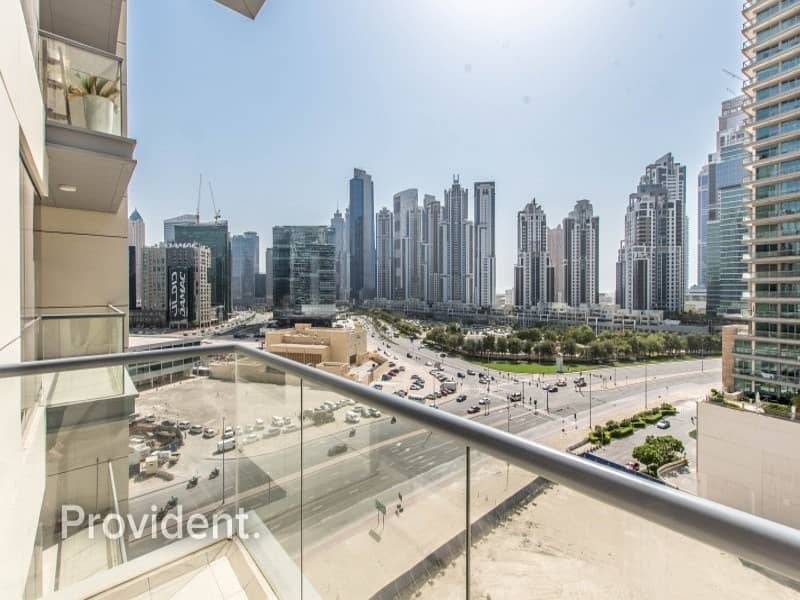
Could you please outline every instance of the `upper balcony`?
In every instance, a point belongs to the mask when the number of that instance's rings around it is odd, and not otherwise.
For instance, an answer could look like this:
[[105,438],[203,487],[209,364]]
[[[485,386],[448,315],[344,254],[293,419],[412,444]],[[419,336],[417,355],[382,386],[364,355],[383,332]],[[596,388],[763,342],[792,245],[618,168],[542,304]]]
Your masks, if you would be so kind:
[[[83,597],[111,598],[166,595],[177,589],[206,598],[255,597],[299,598],[478,597],[517,593],[522,582],[535,579],[536,589],[551,597],[573,597],[571,590],[599,589],[604,597],[660,597],[666,577],[676,597],[721,597],[785,593],[778,577],[800,582],[800,531],[675,489],[654,478],[623,469],[613,469],[565,451],[563,418],[545,408],[541,395],[538,409],[493,398],[488,418],[466,417],[391,394],[242,345],[228,343],[187,348],[85,357],[0,366],[0,380],[79,373],[87,369],[189,359],[205,365],[200,376],[140,393],[126,419],[96,402],[84,413],[47,410],[47,478],[45,498],[31,499],[31,511],[42,507],[36,574],[39,589]],[[531,440],[543,436],[559,440],[550,447]],[[585,427],[585,410],[575,414],[575,427]],[[93,529],[84,522],[88,511],[99,516]]]
[[136,163],[133,157],[135,141],[123,136],[126,119],[126,106],[122,76],[122,59],[110,53],[41,31],[41,83],[46,109],[46,140],[49,163],[48,179],[49,193],[44,202],[57,207],[116,212],[125,194]]

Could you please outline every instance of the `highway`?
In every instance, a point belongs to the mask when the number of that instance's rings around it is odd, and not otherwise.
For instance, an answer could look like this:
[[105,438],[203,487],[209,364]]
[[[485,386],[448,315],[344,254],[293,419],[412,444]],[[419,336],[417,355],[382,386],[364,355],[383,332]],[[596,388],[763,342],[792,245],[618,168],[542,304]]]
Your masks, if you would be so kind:
[[[356,434],[350,438],[349,429],[308,441],[303,445],[302,512],[304,532],[313,529],[316,536],[324,536],[342,524],[332,517],[343,514],[362,501],[385,496],[388,491],[414,485],[409,481],[463,456],[463,446],[443,436],[432,434],[400,420],[392,425],[389,414],[380,419],[364,421],[355,428]],[[534,376],[505,376],[493,371],[496,380],[488,386],[479,385],[475,376],[458,379],[455,374],[477,367],[459,358],[440,358],[437,353],[406,339],[389,340],[388,353],[400,364],[441,361],[443,369],[461,384],[458,393],[467,393],[468,401],[458,404],[455,393],[439,400],[439,409],[467,418],[466,409],[485,396],[490,397],[490,409],[468,417],[487,425],[532,437],[531,433],[549,426],[557,428],[576,417],[583,419],[589,407],[589,389],[577,390],[571,384],[550,395],[548,414],[546,394],[536,386]],[[292,551],[297,548],[301,493],[300,466],[300,431],[285,436],[295,436],[295,442],[279,450],[254,456],[236,451],[227,453],[224,482],[226,502],[230,502],[239,491],[241,508],[256,511],[275,535]],[[183,482],[129,500],[129,513],[135,516],[151,513],[151,505],[163,506],[171,495],[177,496],[186,516],[198,511],[209,513],[221,506],[223,478],[206,479],[212,467],[222,465],[222,456],[207,459],[207,467],[196,487],[187,490]],[[712,385],[719,380],[720,359],[706,359],[703,364],[689,360],[648,365],[648,395],[650,406],[656,406],[661,394],[667,395],[670,386],[696,383]],[[617,386],[613,386],[614,368],[583,373],[586,378],[593,373],[592,407],[597,408],[608,402],[640,399],[644,408],[644,365],[616,369]],[[166,542],[147,539],[129,542],[129,557],[139,556]],[[506,395],[521,390],[525,381],[525,403],[508,403]],[[349,446],[346,453],[329,458],[328,449],[342,442]],[[544,382],[555,382],[555,376],[543,376]],[[385,343],[376,335],[371,344]]]

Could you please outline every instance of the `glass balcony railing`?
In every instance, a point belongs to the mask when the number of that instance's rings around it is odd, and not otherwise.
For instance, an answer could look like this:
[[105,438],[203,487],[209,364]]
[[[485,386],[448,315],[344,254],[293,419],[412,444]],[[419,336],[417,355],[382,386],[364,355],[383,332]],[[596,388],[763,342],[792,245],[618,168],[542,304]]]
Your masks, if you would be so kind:
[[45,101],[47,120],[106,134],[121,135],[123,119],[122,111],[125,104],[119,100],[122,93],[121,76],[122,59],[114,55],[41,31],[40,36],[41,43],[40,62],[41,85]]
[[[278,599],[396,597],[439,598],[512,596],[585,597],[591,589],[604,597],[739,597],[743,590],[770,598],[780,587],[777,576],[800,582],[800,531],[681,492],[651,478],[616,470],[523,438],[509,403],[507,432],[234,343],[0,366],[0,380],[42,375],[56,378],[96,368],[202,356],[209,374],[139,392],[134,399],[107,398],[75,405],[47,405],[47,474],[38,547],[42,593],[80,589],[85,596],[107,592],[137,576],[136,564],[151,570],[233,536],[238,538]],[[85,521],[88,512],[97,516],[93,528]],[[762,569],[779,574],[765,578]]]

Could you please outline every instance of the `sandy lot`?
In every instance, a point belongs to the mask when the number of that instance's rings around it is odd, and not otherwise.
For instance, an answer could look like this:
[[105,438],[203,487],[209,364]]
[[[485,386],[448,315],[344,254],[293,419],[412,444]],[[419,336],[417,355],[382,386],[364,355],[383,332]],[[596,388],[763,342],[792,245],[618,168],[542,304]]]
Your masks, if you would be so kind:
[[[744,566],[738,559],[661,527],[579,494],[562,486],[555,486],[521,509],[475,545],[472,554],[472,598],[510,599],[549,598],[590,600],[627,599],[720,599],[724,598],[781,600],[800,598],[800,592],[775,581],[755,570]],[[464,597],[463,569],[464,558],[461,557],[429,581],[412,597],[436,599]]]

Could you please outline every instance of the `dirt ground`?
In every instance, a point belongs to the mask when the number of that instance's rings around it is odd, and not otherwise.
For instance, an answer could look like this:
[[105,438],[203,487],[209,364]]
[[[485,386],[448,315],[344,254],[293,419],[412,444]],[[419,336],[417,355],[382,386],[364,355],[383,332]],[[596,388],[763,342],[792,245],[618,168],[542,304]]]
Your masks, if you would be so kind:
[[[579,494],[562,486],[555,486],[521,509],[475,545],[472,554],[472,598],[497,600],[558,598],[587,600],[628,599],[719,599],[723,598],[784,600],[800,598],[799,592],[743,565],[738,559],[676,533]],[[412,597],[437,600],[464,597],[463,557],[443,569]]]

